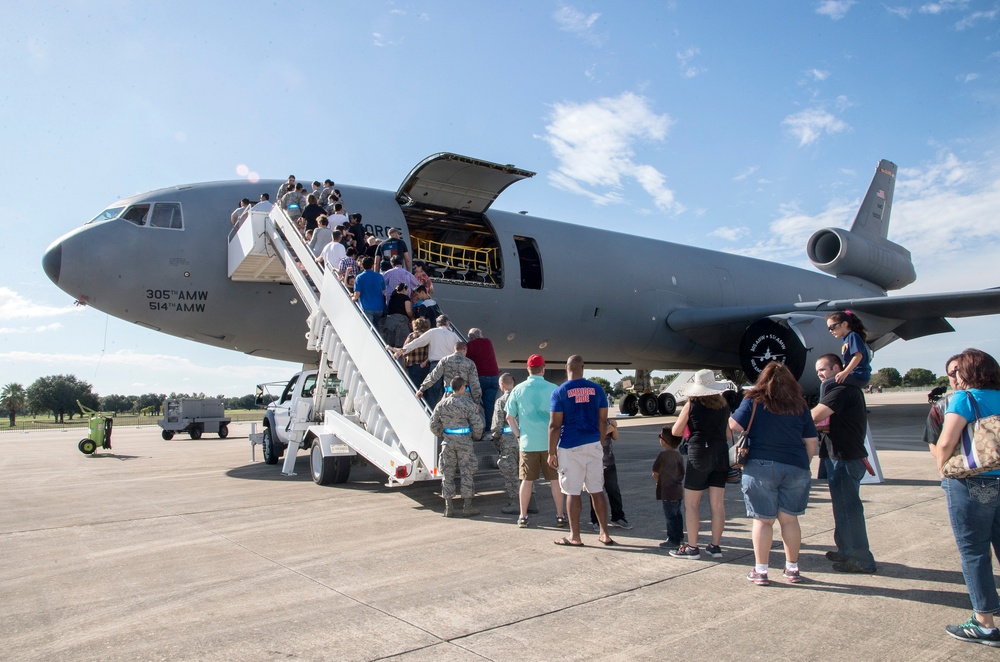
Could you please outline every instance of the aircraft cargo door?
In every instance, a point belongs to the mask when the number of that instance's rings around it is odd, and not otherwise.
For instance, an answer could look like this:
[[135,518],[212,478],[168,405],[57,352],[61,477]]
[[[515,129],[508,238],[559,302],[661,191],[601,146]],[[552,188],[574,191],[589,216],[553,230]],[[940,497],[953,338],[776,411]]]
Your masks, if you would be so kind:
[[[412,170],[396,193],[396,198],[407,224],[414,263],[420,264],[432,281],[464,286],[503,288],[506,279],[502,253],[497,236],[485,213],[503,190],[514,182],[533,176],[532,172],[448,153],[442,153],[427,158]],[[540,281],[540,272],[532,282]]]
[[533,177],[536,173],[519,169],[511,165],[502,165],[449,153],[439,153],[423,160],[409,174],[397,191],[397,200],[404,205],[413,205],[446,211],[451,210],[483,214],[503,191],[512,184],[523,179]]

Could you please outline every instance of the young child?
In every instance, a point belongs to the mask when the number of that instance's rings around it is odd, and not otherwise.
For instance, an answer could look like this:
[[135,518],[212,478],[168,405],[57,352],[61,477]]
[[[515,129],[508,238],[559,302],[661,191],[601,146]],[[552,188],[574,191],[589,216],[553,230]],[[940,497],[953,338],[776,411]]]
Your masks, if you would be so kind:
[[869,383],[871,376],[871,354],[866,342],[866,330],[859,317],[849,310],[835,312],[827,318],[829,332],[835,337],[844,341],[841,350],[844,369],[834,377],[837,383],[852,385],[864,389]]
[[672,434],[670,425],[665,425],[658,436],[660,445],[665,449],[660,452],[653,464],[652,475],[656,483],[656,499],[661,501],[666,520],[667,540],[658,546],[663,549],[675,549],[679,547],[684,537],[684,530],[682,510],[684,467],[684,461],[678,449],[681,440]]

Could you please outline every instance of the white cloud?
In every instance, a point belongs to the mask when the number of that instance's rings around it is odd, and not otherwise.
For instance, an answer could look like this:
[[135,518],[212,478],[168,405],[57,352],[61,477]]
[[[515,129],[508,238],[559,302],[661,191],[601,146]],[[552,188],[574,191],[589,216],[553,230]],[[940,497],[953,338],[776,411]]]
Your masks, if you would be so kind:
[[735,242],[747,236],[749,236],[750,232],[749,228],[743,227],[732,227],[722,226],[709,233],[710,236],[722,239],[726,241]]
[[636,162],[635,145],[641,141],[663,141],[672,122],[668,115],[653,113],[646,98],[630,93],[614,98],[602,98],[591,102],[554,104],[544,136],[540,137],[548,143],[559,163],[557,169],[549,175],[550,182],[558,188],[590,197],[597,205],[622,201],[621,189],[625,179],[632,179],[642,186],[661,210],[676,213],[683,209],[666,183],[665,176],[653,166]]
[[759,170],[759,166],[755,165],[746,168],[734,177],[733,176],[733,181],[737,182],[746,180],[755,173]]
[[817,4],[816,13],[822,15],[827,16],[834,20],[841,20],[847,13],[853,4],[855,4],[855,0],[823,0]]
[[958,82],[965,83],[973,82],[979,78],[981,74],[972,72],[974,73],[963,74],[957,77]]
[[563,5],[552,15],[560,30],[571,33],[584,38],[591,42],[599,41],[598,37],[594,34],[594,27],[601,14],[599,13],[594,13],[587,15],[568,5]]
[[76,312],[80,309],[72,306],[64,307],[57,307],[38,304],[29,301],[9,288],[0,286],[0,321],[6,321],[16,319],[25,319],[57,316]]
[[949,11],[957,10],[961,10],[968,6],[968,0],[939,0],[936,2],[930,2],[922,5],[917,9],[921,13],[936,15]]
[[975,24],[981,21],[991,21],[997,18],[1000,13],[1000,9],[995,8],[988,11],[976,11],[957,22],[955,26],[957,30],[964,30],[975,26]]
[[676,55],[682,76],[686,78],[693,78],[703,73],[707,72],[707,68],[692,65],[690,61],[700,54],[700,49],[692,47],[685,50],[677,52]]
[[57,330],[64,326],[60,323],[53,323],[51,324],[32,327],[28,326],[16,327],[0,328],[0,334],[23,334],[32,333],[30,334],[43,333]]
[[798,139],[800,146],[806,146],[816,141],[824,134],[834,134],[846,131],[849,127],[846,123],[824,109],[813,108],[801,111],[785,118],[782,123],[787,127],[794,137]]
[[827,79],[830,74],[828,71],[816,69],[815,68],[808,71],[807,74],[812,78],[817,81],[823,81]]

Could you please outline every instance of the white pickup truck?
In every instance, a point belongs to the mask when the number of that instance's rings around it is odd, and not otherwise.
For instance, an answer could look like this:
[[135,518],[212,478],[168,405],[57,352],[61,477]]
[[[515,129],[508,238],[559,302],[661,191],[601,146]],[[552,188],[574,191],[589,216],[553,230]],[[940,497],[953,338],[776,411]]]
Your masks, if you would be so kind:
[[[339,443],[331,435],[324,453],[321,437],[309,430],[318,420],[313,410],[316,394],[317,370],[297,372],[285,385],[280,395],[268,405],[263,421],[263,433],[257,442],[261,444],[265,463],[273,465],[278,463],[290,444],[298,442],[302,448],[310,451],[310,467],[313,480],[318,484],[333,484],[346,482],[349,477],[352,460],[357,454],[345,444]],[[326,386],[325,409],[340,410],[340,402],[337,391],[340,382],[330,378]],[[270,387],[281,387],[280,383],[263,384],[258,387],[258,398],[262,399],[264,393]]]

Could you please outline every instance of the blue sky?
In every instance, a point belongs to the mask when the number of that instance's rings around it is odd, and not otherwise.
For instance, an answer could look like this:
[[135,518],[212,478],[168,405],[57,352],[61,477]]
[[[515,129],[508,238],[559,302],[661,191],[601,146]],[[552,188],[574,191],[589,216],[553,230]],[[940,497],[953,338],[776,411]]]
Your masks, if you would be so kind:
[[[0,33],[0,178],[7,190],[0,207],[7,248],[0,281],[0,384],[72,372],[103,394],[184,391],[244,395],[259,381],[285,379],[295,367],[177,340],[74,305],[43,274],[40,261],[46,246],[120,197],[175,184],[237,178],[240,165],[264,178],[331,179],[393,190],[416,163],[433,152],[450,151],[533,170],[539,175],[505,191],[496,207],[769,259],[808,268],[805,241],[819,227],[849,225],[879,159],[890,159],[900,166],[889,237],[911,250],[919,279],[905,293],[1000,287],[1000,6],[995,2],[691,2],[239,2],[201,3],[80,0],[30,3],[6,14]],[[1000,317],[953,321],[959,333],[894,344],[877,354],[874,367],[924,367],[941,374],[944,358],[967,345],[1000,355]]]

